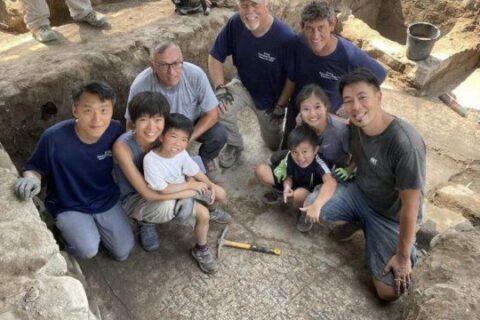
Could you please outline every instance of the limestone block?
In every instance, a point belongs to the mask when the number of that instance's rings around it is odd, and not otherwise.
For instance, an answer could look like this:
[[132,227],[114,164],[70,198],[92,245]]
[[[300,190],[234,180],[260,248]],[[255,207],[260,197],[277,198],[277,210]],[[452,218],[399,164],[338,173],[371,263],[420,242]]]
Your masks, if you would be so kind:
[[480,279],[478,275],[478,266],[480,262],[480,228],[470,228],[452,228],[435,238],[432,242],[432,248],[427,257],[419,263],[414,272],[415,285],[405,304],[404,319],[409,320],[420,319],[424,320],[451,319],[478,319],[480,295]]
[[443,187],[437,191],[438,196],[440,197],[442,201],[465,210],[469,215],[473,215],[474,219],[480,219],[480,195],[467,187],[463,185],[457,184],[450,184],[444,187]]
[[[81,320],[94,319],[89,310],[88,301],[81,283],[76,279],[69,277],[53,277],[40,275],[34,278],[27,277],[5,278],[0,278],[0,296],[4,297],[0,302],[0,311],[9,314],[14,317],[9,319],[26,319],[39,320],[46,319],[50,320],[77,319]],[[0,319],[4,316],[0,312]],[[6,315],[4,319],[8,319]]]
[[0,249],[0,253],[2,264],[1,274],[20,275],[24,275],[53,269],[55,274],[66,273],[66,265],[65,260],[58,257],[59,253],[58,246],[51,233],[44,224],[25,223],[20,221],[9,221],[0,223],[0,242],[2,245]]

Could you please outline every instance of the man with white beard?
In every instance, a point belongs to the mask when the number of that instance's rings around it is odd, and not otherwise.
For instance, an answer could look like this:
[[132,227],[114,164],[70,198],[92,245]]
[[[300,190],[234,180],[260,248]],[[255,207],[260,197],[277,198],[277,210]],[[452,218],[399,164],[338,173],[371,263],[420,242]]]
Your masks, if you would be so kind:
[[[219,158],[220,166],[227,168],[231,167],[238,159],[243,149],[243,141],[237,125],[237,113],[245,106],[250,107],[254,112],[259,122],[262,137],[267,147],[273,150],[278,149],[281,141],[283,120],[287,103],[294,88],[293,83],[287,80],[286,73],[287,64],[285,50],[289,43],[295,40],[295,36],[290,27],[272,16],[270,12],[271,0],[238,0],[239,12],[231,17],[219,33],[210,52],[208,60],[208,71],[215,88],[217,97],[220,101],[221,121],[228,133],[227,145],[220,154]],[[236,77],[227,84],[225,80],[223,65],[226,58],[231,55],[238,73]]]

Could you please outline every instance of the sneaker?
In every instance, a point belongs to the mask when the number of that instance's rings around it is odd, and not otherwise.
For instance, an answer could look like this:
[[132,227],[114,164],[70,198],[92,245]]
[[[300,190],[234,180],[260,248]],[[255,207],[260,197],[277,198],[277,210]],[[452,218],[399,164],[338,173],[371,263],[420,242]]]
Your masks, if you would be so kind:
[[279,191],[281,190],[272,189],[272,190],[264,194],[262,198],[262,202],[267,205],[270,205],[280,203],[283,201],[283,192]]
[[350,222],[342,225],[333,226],[335,227],[330,231],[329,236],[333,239],[340,242],[343,242],[351,240],[357,231],[361,230],[361,226],[358,223]]
[[217,170],[217,167],[215,163],[214,159],[202,159],[204,164],[205,168],[207,174],[211,172],[213,172]]
[[140,232],[140,241],[143,248],[145,250],[149,252],[159,249],[160,245],[159,237],[156,229],[156,225],[154,224],[140,222],[139,224]]
[[217,270],[217,264],[214,257],[208,249],[204,251],[199,250],[194,247],[191,252],[193,257],[197,262],[201,270],[206,273],[211,274],[215,273]]
[[303,233],[309,232],[312,229],[313,225],[314,224],[308,221],[307,222],[306,215],[304,214],[299,214],[296,226],[297,230]]
[[229,168],[235,164],[238,160],[240,156],[242,151],[241,148],[235,146],[229,145],[227,145],[222,151],[219,156],[219,163],[221,167],[225,168]]
[[218,207],[217,207],[210,209],[210,220],[211,220],[217,223],[223,224],[227,224],[231,223],[232,219],[231,215],[223,209]]
[[43,25],[45,26],[40,26],[40,27],[31,31],[33,35],[34,38],[38,41],[43,43],[51,41],[57,40],[58,38],[57,34],[53,31],[49,25]]
[[104,26],[107,21],[106,16],[93,10],[92,10],[85,16],[83,18],[75,19],[75,21],[80,22],[84,22],[89,24],[92,26],[96,27],[100,27]]

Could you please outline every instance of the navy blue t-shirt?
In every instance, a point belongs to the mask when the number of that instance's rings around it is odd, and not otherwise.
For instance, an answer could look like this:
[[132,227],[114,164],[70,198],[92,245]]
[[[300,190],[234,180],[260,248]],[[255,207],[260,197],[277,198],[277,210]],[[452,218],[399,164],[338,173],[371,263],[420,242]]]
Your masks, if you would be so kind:
[[218,35],[213,46],[210,51],[210,55],[219,61],[223,63],[228,56],[232,54],[233,62],[237,69],[239,78],[252,97],[254,101],[256,108],[262,110],[268,110],[274,107],[280,95],[285,83],[287,75],[286,67],[286,46],[295,39],[295,35],[289,26],[275,18],[271,27],[265,35],[257,38],[245,27],[237,13],[229,19]]
[[42,135],[33,153],[24,166],[24,170],[34,170],[41,174],[47,181],[47,196],[45,202],[46,207],[53,217],[65,211],[77,211],[92,214],[107,211],[117,203],[119,198],[119,192],[112,175],[113,161],[111,147],[122,131],[120,121],[112,120],[106,131],[95,144],[86,144],[79,139],[75,131],[75,119],[70,119],[58,123],[47,129]]
[[292,178],[293,183],[292,188],[296,189],[301,187],[311,191],[318,185],[323,183],[323,175],[330,172],[330,171],[326,163],[322,160],[318,154],[316,155],[314,160],[308,167],[304,168],[299,167],[294,161],[289,152],[287,160],[287,176]]
[[334,52],[327,56],[319,56],[315,55],[308,45],[302,33],[297,35],[295,43],[290,49],[289,56],[294,56],[289,60],[288,73],[288,78],[292,81],[296,83],[295,90],[291,100],[292,107],[299,92],[305,85],[313,83],[320,85],[330,99],[331,107],[330,112],[334,113],[341,107],[342,99],[337,86],[339,80],[346,74],[351,71],[360,67],[365,67],[374,73],[379,81],[379,84],[383,82],[386,76],[386,71],[379,63],[359,48],[349,41],[339,36],[335,36],[338,39],[337,46]]

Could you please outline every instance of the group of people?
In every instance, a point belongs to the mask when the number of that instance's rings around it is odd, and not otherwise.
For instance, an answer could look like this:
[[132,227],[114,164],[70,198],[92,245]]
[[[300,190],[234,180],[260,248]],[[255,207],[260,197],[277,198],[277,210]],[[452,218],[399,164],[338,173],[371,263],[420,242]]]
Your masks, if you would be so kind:
[[[227,169],[237,164],[245,146],[237,124],[238,111],[248,106],[257,118],[263,141],[272,152],[270,164],[259,164],[255,170],[258,181],[272,189],[263,197],[264,203],[291,202],[299,211],[297,229],[307,233],[315,222],[326,223],[335,239],[346,240],[361,228],[365,237],[365,263],[372,276],[379,297],[384,300],[396,300],[411,284],[411,271],[415,261],[415,226],[422,216],[423,189],[425,181],[425,146],[421,137],[408,123],[382,110],[382,93],[380,86],[387,74],[382,66],[349,41],[334,33],[336,18],[333,8],[326,1],[314,1],[306,5],[301,14],[301,32],[297,34],[270,13],[271,0],[238,0],[238,12],[231,17],[219,33],[209,53],[208,70],[213,89],[206,74],[200,67],[184,61],[180,46],[170,41],[160,43],[150,54],[150,66],[139,74],[131,85],[125,114],[127,131],[122,134],[120,122],[112,119],[115,95],[109,84],[98,81],[87,81],[72,90],[74,119],[63,121],[49,128],[43,133],[16,186],[19,199],[28,199],[40,193],[42,176],[47,182],[46,208],[53,216],[69,251],[79,258],[94,257],[101,241],[116,260],[126,260],[135,243],[128,217],[137,220],[141,246],[149,252],[160,248],[156,224],[171,221],[193,228],[196,242],[191,254],[204,272],[213,273],[217,270],[216,262],[207,245],[208,222],[230,223],[233,217],[221,207],[227,196],[225,190],[212,179],[219,166]],[[239,74],[228,83],[225,78],[223,63],[230,55]],[[200,141],[199,158],[192,157],[186,151],[189,141]]]

